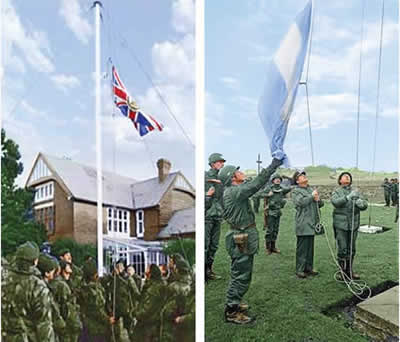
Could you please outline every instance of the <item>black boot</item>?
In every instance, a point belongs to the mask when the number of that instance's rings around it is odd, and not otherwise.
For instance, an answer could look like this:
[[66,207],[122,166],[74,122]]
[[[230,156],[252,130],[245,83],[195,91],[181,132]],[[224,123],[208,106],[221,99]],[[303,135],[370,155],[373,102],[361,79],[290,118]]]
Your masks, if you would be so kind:
[[267,255],[271,255],[272,253],[272,243],[268,241],[267,240],[265,244],[266,248],[266,253]]
[[359,280],[360,279],[360,275],[354,272],[353,268],[353,264],[354,258],[352,258],[351,261],[349,259],[349,270],[348,272],[351,278],[351,279],[355,280]]
[[338,274],[337,280],[342,281],[344,281],[345,275],[347,275],[346,264],[346,260],[344,259],[338,259],[338,263],[340,268],[340,270]]
[[280,250],[277,248],[276,247],[276,241],[272,241],[271,244],[271,249],[272,253],[275,253],[280,254]]
[[213,270],[212,264],[210,264],[209,267],[209,279],[212,280],[218,280],[222,279],[222,277],[216,274]]

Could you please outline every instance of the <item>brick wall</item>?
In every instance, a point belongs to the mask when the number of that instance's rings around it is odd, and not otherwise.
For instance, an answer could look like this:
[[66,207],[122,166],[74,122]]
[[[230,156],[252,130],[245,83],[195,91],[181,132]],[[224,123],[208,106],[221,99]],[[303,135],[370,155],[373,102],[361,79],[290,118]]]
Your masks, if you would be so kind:
[[54,182],[54,197],[55,219],[55,234],[50,236],[48,240],[53,241],[58,238],[67,238],[65,237],[73,238],[73,202],[70,200],[68,200],[68,194],[61,188],[57,182]]
[[195,206],[195,200],[194,196],[186,192],[174,189],[170,189],[164,196],[160,203],[160,226],[162,227],[168,224],[169,221],[172,216],[173,212],[183,209],[193,207]]
[[158,207],[153,207],[155,208],[144,209],[144,224],[145,226],[144,237],[143,239],[147,241],[157,240],[157,236],[160,231],[160,219],[159,215],[160,211]]
[[[80,243],[88,243],[97,244],[97,206],[93,204],[84,203],[75,201],[73,205],[74,221],[74,234],[73,236],[76,241]],[[106,223],[107,215],[106,208],[103,208],[103,234],[107,234],[107,228]]]

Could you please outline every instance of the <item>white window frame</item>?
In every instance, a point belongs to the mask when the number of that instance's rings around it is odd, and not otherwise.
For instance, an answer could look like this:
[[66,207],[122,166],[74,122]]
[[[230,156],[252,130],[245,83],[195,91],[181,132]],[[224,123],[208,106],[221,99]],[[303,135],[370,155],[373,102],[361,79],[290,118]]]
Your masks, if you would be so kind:
[[40,185],[35,187],[35,190],[34,203],[37,203],[53,199],[54,197],[54,182],[52,181]]
[[[144,210],[137,210],[136,213],[136,234],[138,238],[143,238],[144,236],[145,227],[144,218]],[[141,220],[139,217],[141,213]]]
[[[107,234],[111,236],[118,237],[130,237],[130,214],[129,210],[124,209],[116,207],[107,207]],[[125,228],[124,230],[125,224],[127,228],[125,232]],[[119,227],[121,226],[121,232]]]
[[44,161],[42,160],[44,159],[39,159],[36,164],[31,177],[30,181],[32,182],[37,180],[43,177],[46,177],[51,175],[51,172]]

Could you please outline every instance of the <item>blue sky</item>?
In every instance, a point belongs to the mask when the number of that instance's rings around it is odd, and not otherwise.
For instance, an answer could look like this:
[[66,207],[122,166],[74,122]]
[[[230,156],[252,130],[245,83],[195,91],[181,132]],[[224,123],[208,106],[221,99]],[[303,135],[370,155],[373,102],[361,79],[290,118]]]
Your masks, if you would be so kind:
[[[145,74],[134,59],[136,54],[144,69],[148,73],[191,140],[195,141],[195,117],[194,94],[195,85],[194,30],[194,0],[146,1],[119,1],[103,0],[102,43],[102,69],[104,76],[102,91],[103,168],[137,179],[153,178],[156,174],[154,163],[162,156],[172,161],[172,170],[181,170],[194,185],[194,147],[190,145],[180,129],[163,104]],[[23,185],[37,153],[42,152],[96,166],[94,99],[94,14],[90,7],[94,1],[84,0],[34,1],[16,0],[4,0],[2,6],[3,42],[2,49],[4,70],[2,124],[7,134],[19,144],[25,169],[24,173],[18,180],[18,185]],[[166,127],[162,133],[153,132],[144,137],[146,145],[139,139],[139,135],[130,121],[122,116],[111,101],[108,57],[113,60],[125,85],[130,93],[145,112],[150,114]]]
[[[307,1],[279,0],[237,1],[234,6],[230,0],[205,1],[205,76],[206,92],[205,155],[215,152],[223,153],[229,164],[238,164],[244,169],[256,169],[256,160],[259,152],[265,167],[270,161],[269,145],[257,113],[257,103],[265,82],[267,65],[297,14],[305,5]],[[356,158],[356,127],[359,62],[361,35],[362,0],[348,1],[341,0],[329,1],[315,0],[315,17],[309,75],[309,93],[315,161],[316,165],[324,164],[334,167],[354,167]],[[386,0],[385,5],[380,106],[378,124],[376,170],[397,171],[398,141],[398,1]],[[365,13],[361,91],[359,167],[365,170],[372,170],[379,48],[380,21],[382,0],[366,1]],[[304,86],[298,93],[285,144],[285,148],[293,167],[311,165],[311,157]]]

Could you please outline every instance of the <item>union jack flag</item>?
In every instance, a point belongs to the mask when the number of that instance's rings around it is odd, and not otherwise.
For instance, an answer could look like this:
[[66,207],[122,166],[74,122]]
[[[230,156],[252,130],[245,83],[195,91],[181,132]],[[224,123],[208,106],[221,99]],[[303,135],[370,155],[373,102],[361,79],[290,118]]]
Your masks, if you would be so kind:
[[112,84],[114,97],[114,101],[116,105],[120,110],[123,115],[127,117],[132,121],[140,136],[143,136],[156,129],[162,131],[164,127],[151,116],[143,112],[139,107],[134,100],[128,93],[117,72],[117,71],[114,65],[112,68]]

